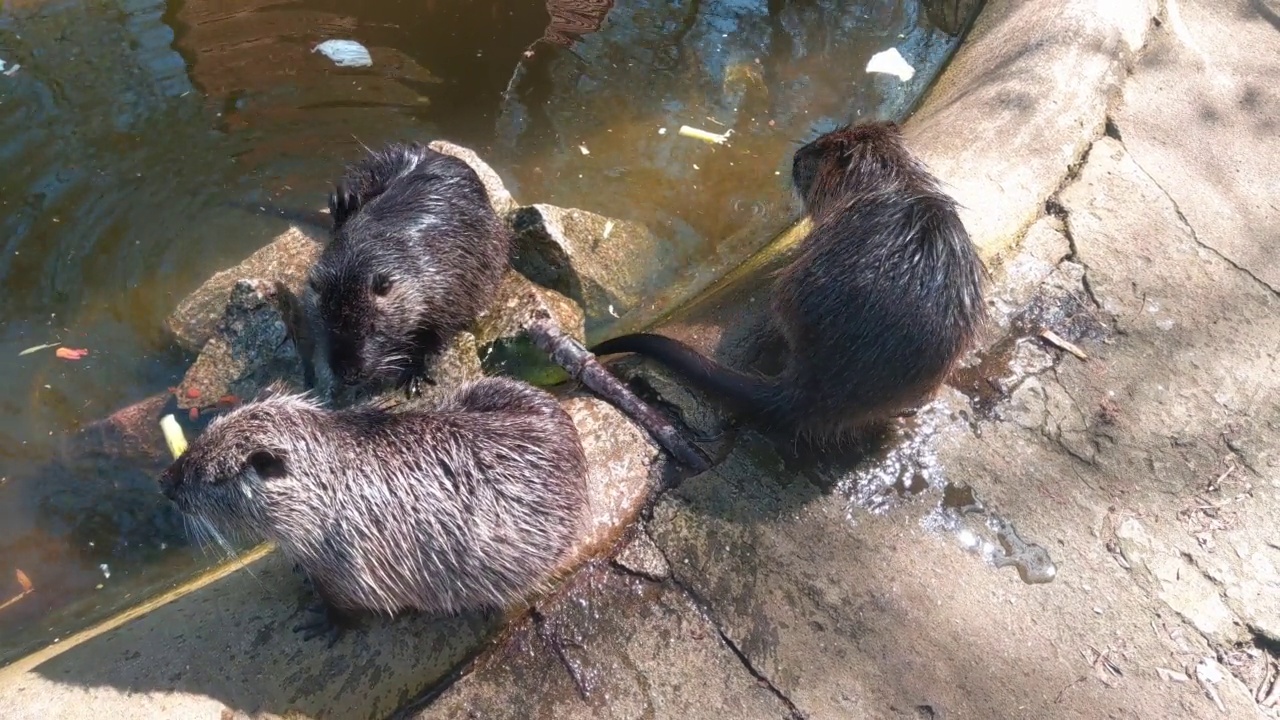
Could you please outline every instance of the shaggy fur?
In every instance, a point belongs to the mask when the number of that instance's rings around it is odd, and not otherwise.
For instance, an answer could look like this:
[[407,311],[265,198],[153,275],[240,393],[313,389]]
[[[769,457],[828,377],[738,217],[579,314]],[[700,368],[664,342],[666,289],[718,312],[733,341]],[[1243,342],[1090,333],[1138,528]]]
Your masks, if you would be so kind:
[[389,411],[367,406],[337,411],[325,409],[302,396],[273,392],[214,421],[161,476],[160,487],[184,514],[221,532],[272,540],[305,571],[327,608],[341,612],[368,611],[391,614],[404,609],[442,614],[505,608],[545,586],[550,572],[566,559],[584,520],[586,462],[573,421],[549,393],[510,379],[488,378],[464,385],[429,409]]
[[511,240],[509,229],[496,215],[481,179],[466,162],[416,144],[392,144],[348,168],[329,199],[333,225],[332,239],[311,271],[305,299],[312,317],[318,322],[317,348],[333,377],[346,386],[391,382],[403,386],[428,376],[427,365],[457,333],[470,327],[488,303],[509,263]]
[[854,438],[886,418],[909,411],[933,394],[974,340],[985,319],[983,288],[985,271],[950,198],[923,165],[907,149],[895,124],[877,123],[841,128],[802,146],[793,157],[792,179],[813,221],[813,229],[777,278],[771,303],[772,319],[790,347],[784,371],[772,378],[726,369],[678,341],[652,334],[634,334],[611,339],[593,348],[598,355],[632,351],[656,358],[711,394],[725,398],[741,413],[754,415],[772,429],[786,429],[819,443]]

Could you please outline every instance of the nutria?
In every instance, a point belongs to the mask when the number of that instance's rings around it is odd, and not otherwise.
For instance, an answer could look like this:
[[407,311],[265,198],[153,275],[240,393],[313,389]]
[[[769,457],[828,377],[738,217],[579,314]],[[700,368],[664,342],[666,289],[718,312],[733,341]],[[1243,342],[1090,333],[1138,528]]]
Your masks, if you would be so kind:
[[419,380],[430,382],[429,363],[457,333],[468,328],[484,309],[508,264],[511,241],[509,230],[499,219],[476,172],[462,160],[416,144],[391,144],[348,168],[331,195],[332,238],[310,272],[307,304],[318,323],[317,348],[335,379],[346,387],[388,381],[415,389]]
[[350,616],[364,611],[391,615],[405,610],[444,614],[504,609],[542,588],[566,559],[584,520],[586,462],[574,422],[549,393],[510,378],[486,378],[457,386],[432,402],[419,401],[393,411],[368,403],[336,411],[275,384],[258,398],[215,420],[160,477],[160,488],[197,527],[223,534],[272,540],[302,569],[322,602],[314,609],[322,619],[294,628],[312,637],[330,631],[333,641]]
[[884,122],[842,127],[799,147],[793,158],[792,179],[814,226],[777,277],[771,300],[771,320],[788,346],[785,367],[778,376],[768,377],[727,369],[676,340],[653,334],[631,334],[605,341],[592,349],[597,355],[632,352],[655,357],[712,395],[724,397],[740,413],[756,417],[772,429],[785,429],[818,442],[857,438],[892,416],[910,412],[934,393],[975,338],[985,319],[983,292],[985,270],[956,211],[956,205],[922,163],[908,151],[896,124]]

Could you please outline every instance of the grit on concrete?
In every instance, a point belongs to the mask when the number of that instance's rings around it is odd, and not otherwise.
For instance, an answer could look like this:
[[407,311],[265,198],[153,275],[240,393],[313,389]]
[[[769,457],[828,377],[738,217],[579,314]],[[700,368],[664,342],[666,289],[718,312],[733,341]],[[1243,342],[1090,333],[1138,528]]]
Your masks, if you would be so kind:
[[[828,467],[796,468],[748,431],[735,433],[721,465],[665,494],[611,567],[593,567],[538,617],[512,629],[510,639],[432,702],[409,713],[419,718],[721,718],[1280,718],[1280,538],[1280,200],[1280,12],[1266,0],[1193,0],[1152,7],[1153,22],[1109,94],[1079,126],[1096,130],[1076,152],[1068,152],[1039,219],[1019,229],[1018,252],[1005,260],[993,299],[1002,321],[985,349],[887,458],[841,472]],[[1020,549],[1018,537],[1047,551],[1057,575],[1049,583],[1028,583],[999,559]],[[639,370],[694,425],[707,429],[708,408],[673,386],[653,365]],[[987,516],[956,509],[979,501]]]

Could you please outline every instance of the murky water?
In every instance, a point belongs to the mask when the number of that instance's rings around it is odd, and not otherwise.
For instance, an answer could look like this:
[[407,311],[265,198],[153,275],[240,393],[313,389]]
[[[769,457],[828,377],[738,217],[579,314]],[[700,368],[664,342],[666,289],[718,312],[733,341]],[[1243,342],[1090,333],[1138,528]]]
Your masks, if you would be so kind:
[[[66,458],[59,450],[67,433],[175,383],[188,362],[161,330],[165,314],[208,275],[241,259],[285,228],[281,221],[236,209],[266,203],[302,209],[321,206],[328,182],[367,145],[400,139],[443,137],[479,149],[522,200],[570,205],[646,224],[669,242],[670,251],[643,270],[655,289],[743,257],[792,220],[795,208],[786,176],[794,144],[849,118],[903,115],[956,46],[956,0],[938,1],[928,13],[916,2],[808,0],[553,2],[552,23],[545,2],[258,0],[229,4],[198,0],[11,0],[0,15],[0,374],[7,378],[0,400],[0,663],[66,634],[213,561],[189,547],[178,519],[155,490],[152,470]],[[358,40],[371,50],[372,68],[339,68],[311,48],[334,38]],[[894,47],[917,69],[910,81],[863,71],[871,54]],[[713,146],[675,134],[682,124],[735,133],[730,146]],[[52,342],[90,351],[82,360],[59,359],[51,348],[20,356],[25,348]]]

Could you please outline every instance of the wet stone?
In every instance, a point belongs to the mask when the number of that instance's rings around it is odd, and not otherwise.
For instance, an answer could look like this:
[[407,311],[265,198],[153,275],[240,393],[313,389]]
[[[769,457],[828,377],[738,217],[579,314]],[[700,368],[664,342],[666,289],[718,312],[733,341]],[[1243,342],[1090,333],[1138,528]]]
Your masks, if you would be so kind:
[[168,393],[153,396],[116,411],[107,417],[87,424],[68,438],[64,452],[68,458],[83,457],[110,458],[129,462],[152,469],[164,467],[171,459],[159,427],[160,418],[176,406],[175,398]]
[[568,376],[536,347],[525,331],[525,323],[532,314],[539,311],[546,312],[563,332],[580,342],[584,342],[585,334],[583,310],[578,304],[561,294],[533,283],[519,272],[509,271],[494,292],[495,296],[490,306],[476,320],[476,340],[483,365],[490,373],[514,375],[539,385],[550,385],[563,381]]
[[291,336],[275,283],[258,279],[246,279],[235,282],[221,321],[177,389],[178,406],[182,409],[211,407],[224,398],[250,399],[274,380],[282,380],[297,391],[305,388],[304,365]]
[[259,278],[281,282],[296,295],[302,292],[307,272],[318,257],[322,248],[322,239],[297,228],[292,228],[232,268],[218,272],[182,301],[166,321],[166,325],[180,346],[190,352],[199,352],[213,335],[222,318],[233,287],[240,280],[246,278]]
[[584,391],[562,399],[561,404],[573,420],[581,438],[588,465],[587,492],[589,506],[589,519],[575,550],[573,563],[603,553],[635,519],[648,500],[658,480],[657,475],[666,469],[665,456],[647,434],[613,406]]
[[472,167],[484,184],[491,203],[500,218],[504,218],[517,208],[517,204],[496,171],[484,161],[473,150],[442,140],[435,140],[428,145],[432,150],[461,159]]
[[657,581],[664,580],[670,576],[670,568],[664,556],[643,527],[638,527],[632,538],[627,542],[614,558],[615,563],[629,572]]
[[577,209],[538,204],[519,208],[510,220],[516,233],[516,249],[513,260],[515,266],[533,281],[578,301],[594,315],[606,312],[615,317],[623,315],[642,301],[650,280],[643,271],[652,265],[652,259],[673,252],[667,243],[642,226]]

